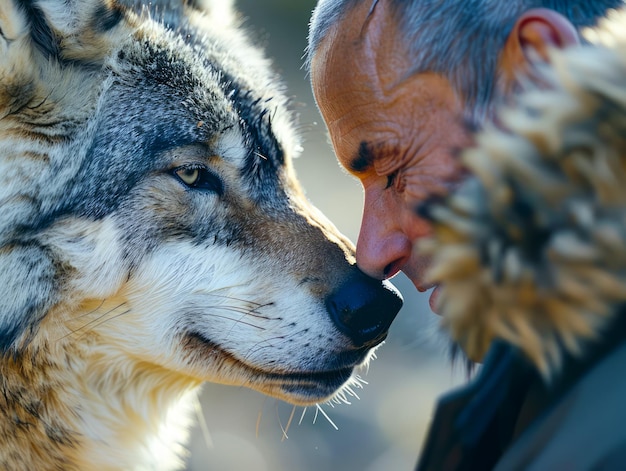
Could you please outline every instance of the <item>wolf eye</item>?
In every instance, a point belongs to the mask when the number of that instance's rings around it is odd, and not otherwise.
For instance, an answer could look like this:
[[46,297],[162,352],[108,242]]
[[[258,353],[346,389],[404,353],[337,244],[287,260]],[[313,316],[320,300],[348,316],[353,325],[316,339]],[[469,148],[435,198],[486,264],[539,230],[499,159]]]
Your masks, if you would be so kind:
[[199,178],[200,173],[197,168],[183,168],[175,171],[175,172],[178,177],[182,182],[188,186],[194,186]]
[[191,189],[202,190],[214,192],[220,195],[223,194],[223,184],[220,178],[216,175],[210,172],[207,168],[199,166],[184,166],[176,168],[172,172],[173,175],[186,186]]
[[176,174],[181,181],[188,186],[193,187],[197,182],[200,176],[200,172],[198,168],[191,168],[182,168],[175,171]]

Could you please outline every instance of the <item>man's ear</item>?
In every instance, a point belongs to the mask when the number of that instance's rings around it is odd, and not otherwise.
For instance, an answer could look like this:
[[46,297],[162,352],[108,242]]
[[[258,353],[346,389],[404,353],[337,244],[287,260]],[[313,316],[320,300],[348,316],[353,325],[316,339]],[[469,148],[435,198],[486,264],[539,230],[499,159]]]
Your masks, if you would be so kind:
[[504,88],[509,90],[516,81],[516,77],[523,75],[532,77],[534,66],[537,62],[549,62],[549,49],[558,48],[562,49],[570,46],[579,44],[580,40],[577,30],[567,18],[555,11],[543,8],[530,9],[519,17],[508,37],[500,58],[500,67],[502,75],[505,81]]

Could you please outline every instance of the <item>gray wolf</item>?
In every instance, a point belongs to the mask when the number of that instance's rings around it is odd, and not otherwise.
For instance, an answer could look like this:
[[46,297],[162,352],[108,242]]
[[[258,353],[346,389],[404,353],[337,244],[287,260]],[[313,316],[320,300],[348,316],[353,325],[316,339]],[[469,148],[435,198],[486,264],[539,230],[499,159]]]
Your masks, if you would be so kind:
[[193,396],[203,381],[245,386],[295,404],[306,405],[328,400],[350,380],[355,367],[366,362],[384,338],[402,300],[390,284],[364,276],[355,265],[353,245],[305,199],[290,162],[300,147],[281,84],[261,52],[250,44],[227,3],[202,4],[157,2],[144,6],[105,0],[10,0],[0,3],[0,369],[0,468],[13,470],[170,469],[178,465]]
[[419,211],[433,223],[433,236],[421,242],[421,250],[434,258],[429,278],[441,285],[439,303],[445,329],[472,359],[485,362],[480,373],[468,386],[442,398],[418,470],[523,469],[622,470],[626,463],[626,410],[623,406],[626,389],[623,368],[626,361],[626,51],[623,41],[623,23],[617,24],[622,40],[611,47],[589,46],[550,52],[550,67],[542,69],[540,85],[526,84],[524,92],[498,111],[497,124],[490,124],[476,136],[476,146],[461,153],[461,160],[473,176],[448,197],[429,201]]

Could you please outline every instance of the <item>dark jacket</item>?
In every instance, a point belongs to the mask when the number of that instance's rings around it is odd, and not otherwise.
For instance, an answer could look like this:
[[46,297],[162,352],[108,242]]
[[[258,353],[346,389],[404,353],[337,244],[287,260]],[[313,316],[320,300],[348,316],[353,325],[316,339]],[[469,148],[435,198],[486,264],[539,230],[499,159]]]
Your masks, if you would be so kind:
[[478,471],[482,470],[513,471],[517,470],[614,471],[626,470],[626,321],[621,321],[607,333],[603,343],[589,348],[585,359],[568,357],[561,374],[548,386],[521,354],[503,343],[494,344],[478,376],[466,386],[440,399],[417,471]]

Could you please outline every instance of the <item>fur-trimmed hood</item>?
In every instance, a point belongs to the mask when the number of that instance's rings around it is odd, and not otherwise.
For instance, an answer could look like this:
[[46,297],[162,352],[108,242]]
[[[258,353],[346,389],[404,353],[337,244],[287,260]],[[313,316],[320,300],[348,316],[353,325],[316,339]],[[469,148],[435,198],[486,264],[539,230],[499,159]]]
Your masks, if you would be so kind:
[[419,245],[421,250],[432,255],[434,260],[429,279],[441,285],[439,305],[445,327],[472,360],[481,360],[494,339],[501,339],[521,349],[546,379],[558,372],[565,354],[584,355],[586,345],[600,340],[620,311],[616,307],[626,300],[626,46],[609,48],[585,47],[554,53],[542,88],[528,89],[498,113],[498,126],[490,125],[476,136],[476,146],[462,153],[462,161],[474,175],[444,201],[430,201],[420,211],[434,222],[433,236]]

